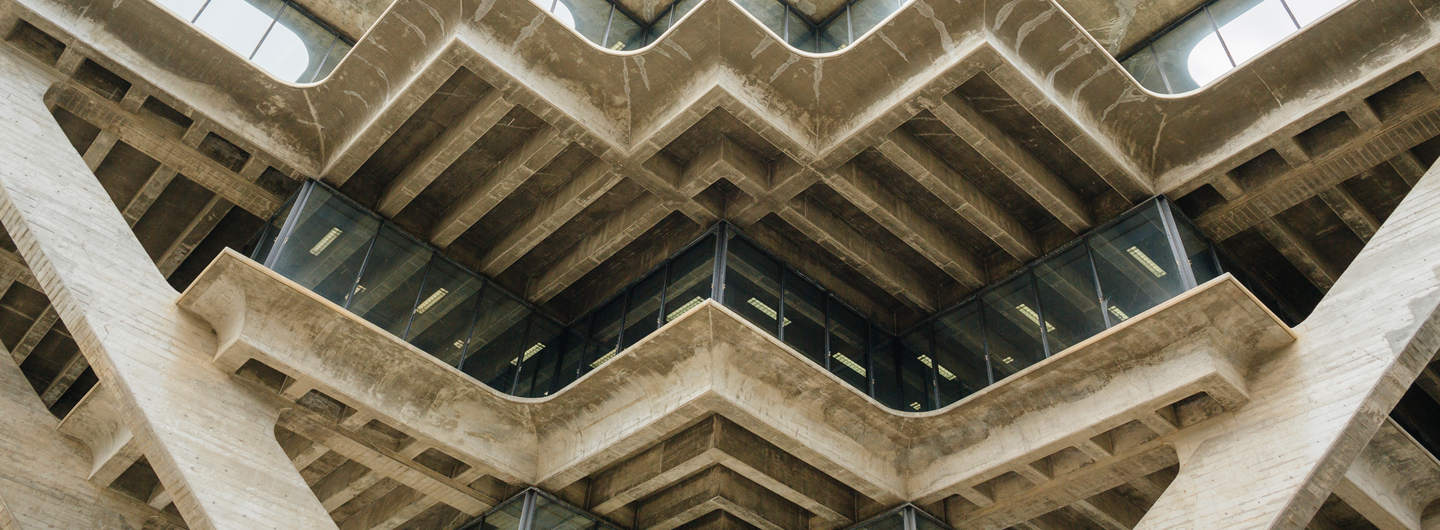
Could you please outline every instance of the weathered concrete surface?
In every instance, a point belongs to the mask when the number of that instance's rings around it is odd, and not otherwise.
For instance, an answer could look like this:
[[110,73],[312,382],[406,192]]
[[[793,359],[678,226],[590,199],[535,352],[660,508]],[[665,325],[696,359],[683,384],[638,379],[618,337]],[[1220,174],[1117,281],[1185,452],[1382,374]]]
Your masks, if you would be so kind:
[[278,411],[221,372],[210,361],[215,339],[204,323],[173,306],[175,291],[165,282],[98,181],[77,155],[45,107],[41,97],[55,79],[7,51],[0,53],[0,89],[6,96],[0,103],[0,126],[5,164],[0,167],[0,219],[101,381],[115,393],[122,414],[190,528],[334,528],[334,524],[291,466],[274,438],[272,428]]
[[[883,504],[913,499],[932,502],[1010,471],[1015,462],[1037,460],[1132,422],[1145,422],[1179,400],[1203,392],[1225,407],[1237,408],[1248,400],[1243,372],[1255,358],[1293,339],[1291,333],[1229,276],[1217,279],[958,403],[939,411],[915,415],[888,410],[710,300],[556,395],[540,399],[513,398],[496,392],[234,252],[225,252],[181,297],[178,304],[211,322],[219,336],[216,364],[232,371],[253,358],[480,469],[506,480],[559,490],[716,413]],[[1036,402],[1041,389],[1053,398]]]
[[1440,462],[1392,420],[1386,419],[1334,489],[1334,493],[1381,530],[1421,530],[1422,519],[1427,507],[1440,499]]
[[1385,416],[1440,347],[1440,249],[1433,236],[1440,223],[1440,178],[1432,167],[1386,222],[1308,319],[1295,329],[1299,340],[1252,367],[1247,379],[1252,402],[1221,420],[1184,433],[1173,441],[1180,456],[1181,474],[1136,528],[1142,529],[1303,528],[1381,424]]

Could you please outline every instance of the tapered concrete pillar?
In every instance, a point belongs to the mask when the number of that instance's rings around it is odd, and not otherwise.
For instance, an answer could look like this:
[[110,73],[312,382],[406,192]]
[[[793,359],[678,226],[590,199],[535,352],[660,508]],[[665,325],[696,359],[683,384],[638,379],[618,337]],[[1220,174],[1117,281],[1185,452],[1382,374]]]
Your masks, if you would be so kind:
[[1184,431],[1176,443],[1181,472],[1136,529],[1303,529],[1405,391],[1436,352],[1440,339],[1440,188],[1440,176],[1433,168],[1414,188],[1341,277],[1308,319],[1295,328],[1300,339],[1254,366],[1248,376],[1251,403],[1224,418]]
[[272,435],[278,409],[262,396],[215,367],[210,359],[216,352],[215,336],[204,322],[174,306],[178,294],[166,283],[101,185],[70,144],[42,102],[43,92],[55,81],[37,68],[0,48],[0,218],[104,386],[109,387],[147,457],[191,529],[336,528]]

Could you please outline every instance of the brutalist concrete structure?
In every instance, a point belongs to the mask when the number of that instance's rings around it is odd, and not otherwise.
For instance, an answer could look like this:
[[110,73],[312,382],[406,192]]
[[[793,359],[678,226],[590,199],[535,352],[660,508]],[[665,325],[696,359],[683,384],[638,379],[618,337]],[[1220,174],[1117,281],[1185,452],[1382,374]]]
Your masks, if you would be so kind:
[[1429,169],[1440,156],[1440,4],[1429,0],[796,0],[207,0],[0,0],[0,344],[0,529],[930,529],[1440,529],[1440,177]]

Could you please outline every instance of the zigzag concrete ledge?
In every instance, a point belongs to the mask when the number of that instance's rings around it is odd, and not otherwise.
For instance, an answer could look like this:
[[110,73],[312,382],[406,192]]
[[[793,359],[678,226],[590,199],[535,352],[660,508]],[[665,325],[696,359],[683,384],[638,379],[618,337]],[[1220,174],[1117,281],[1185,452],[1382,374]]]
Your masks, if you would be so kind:
[[1440,2],[1388,0],[0,0],[0,346],[0,529],[875,530],[1440,530],[1440,179],[1431,168],[1440,156]]

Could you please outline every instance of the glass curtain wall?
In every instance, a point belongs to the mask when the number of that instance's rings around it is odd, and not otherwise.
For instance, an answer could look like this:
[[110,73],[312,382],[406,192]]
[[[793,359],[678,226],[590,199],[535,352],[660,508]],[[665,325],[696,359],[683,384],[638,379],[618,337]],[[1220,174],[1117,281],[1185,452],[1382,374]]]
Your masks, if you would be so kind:
[[309,83],[325,78],[355,44],[320,21],[299,5],[288,0],[155,0],[161,5],[192,24],[277,78],[293,83]]
[[530,488],[463,526],[459,530],[619,530],[584,511],[557,499],[542,491],[535,488]]
[[459,266],[318,182],[309,181],[264,228],[252,245],[252,258],[493,388],[521,397],[542,397],[558,391],[709,299],[714,299],[829,372],[888,407],[913,412],[944,407],[1076,345],[1225,272],[1232,272],[1271,308],[1279,308],[1267,287],[1252,281],[1162,197],[1149,201],[950,308],[898,334],[877,324],[728,225],[718,225],[568,325],[547,316],[496,285]]
[[1179,94],[1200,88],[1347,2],[1347,0],[1213,0],[1170,27],[1119,61],[1146,88],[1158,93]]

